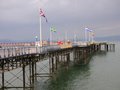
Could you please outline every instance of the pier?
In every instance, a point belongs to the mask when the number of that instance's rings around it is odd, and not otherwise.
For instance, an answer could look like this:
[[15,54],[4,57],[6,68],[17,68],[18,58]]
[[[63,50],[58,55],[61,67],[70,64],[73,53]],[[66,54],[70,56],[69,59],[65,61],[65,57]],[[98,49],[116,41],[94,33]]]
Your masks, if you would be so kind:
[[[35,82],[41,77],[48,78],[54,78],[57,72],[58,74],[59,72],[60,67],[69,68],[71,63],[74,65],[85,65],[90,63],[89,59],[87,59],[97,52],[102,52],[115,51],[115,44],[103,43],[92,43],[94,44],[82,45],[76,45],[71,47],[63,48],[59,48],[58,46],[38,47],[33,46],[21,47],[9,47],[1,48],[0,51],[1,55],[0,56],[0,90],[13,89],[30,90],[34,90],[35,86]],[[7,75],[11,74],[14,76],[9,76]],[[44,62],[45,64],[40,64]],[[15,83],[17,82],[18,84]]]

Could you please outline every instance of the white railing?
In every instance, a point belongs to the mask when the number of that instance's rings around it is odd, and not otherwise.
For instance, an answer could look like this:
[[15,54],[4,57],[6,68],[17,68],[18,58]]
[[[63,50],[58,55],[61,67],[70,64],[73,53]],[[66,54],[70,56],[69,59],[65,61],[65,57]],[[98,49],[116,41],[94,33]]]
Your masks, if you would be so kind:
[[44,53],[51,50],[59,49],[61,48],[57,45],[53,45],[49,46],[45,46],[41,47],[36,46],[38,47],[34,46],[24,47],[4,47],[0,48],[0,57],[2,58],[6,57],[15,56],[27,54],[41,53]]

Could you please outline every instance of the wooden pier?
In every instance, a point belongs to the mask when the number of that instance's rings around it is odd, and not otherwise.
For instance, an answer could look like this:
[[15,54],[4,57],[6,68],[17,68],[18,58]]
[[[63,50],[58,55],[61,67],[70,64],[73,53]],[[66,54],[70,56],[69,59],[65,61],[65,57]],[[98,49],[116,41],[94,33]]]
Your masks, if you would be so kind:
[[[25,90],[34,90],[35,86],[35,82],[37,81],[39,77],[45,77],[47,78],[54,77],[60,68],[61,67],[69,68],[70,63],[72,63],[75,65],[85,65],[89,63],[89,59],[88,58],[92,56],[94,53],[104,51],[104,52],[111,51],[115,51],[115,44],[99,43],[94,43],[96,44],[92,44],[84,46],[75,46],[67,48],[48,48],[30,47],[25,47],[15,48],[17,47],[11,48],[2,48],[0,52],[2,53],[0,57],[0,79],[0,90],[12,89],[13,88]],[[46,60],[47,65],[43,65],[43,66],[38,64],[43,62]],[[21,84],[16,84],[17,81],[14,80],[17,80],[21,82]],[[47,72],[43,72],[44,68],[48,68],[49,69],[45,71]],[[12,74],[15,77],[10,77],[8,73]],[[40,66],[42,66],[41,69],[41,71],[38,70]]]

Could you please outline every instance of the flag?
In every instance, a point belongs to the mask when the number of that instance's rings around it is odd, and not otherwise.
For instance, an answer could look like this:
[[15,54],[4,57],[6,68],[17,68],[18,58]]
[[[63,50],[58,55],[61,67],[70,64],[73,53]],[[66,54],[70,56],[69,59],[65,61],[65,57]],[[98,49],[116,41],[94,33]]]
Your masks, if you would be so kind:
[[88,29],[90,30],[87,31],[92,32],[93,30]]
[[90,32],[94,31],[93,30],[86,28],[85,29],[86,31]]
[[62,45],[64,43],[62,41],[58,41],[57,43],[58,45]]
[[44,17],[46,20],[47,23],[47,19],[43,11],[42,10],[41,8],[40,10],[40,16]]
[[55,32],[56,32],[56,28],[54,27],[50,27],[50,31]]

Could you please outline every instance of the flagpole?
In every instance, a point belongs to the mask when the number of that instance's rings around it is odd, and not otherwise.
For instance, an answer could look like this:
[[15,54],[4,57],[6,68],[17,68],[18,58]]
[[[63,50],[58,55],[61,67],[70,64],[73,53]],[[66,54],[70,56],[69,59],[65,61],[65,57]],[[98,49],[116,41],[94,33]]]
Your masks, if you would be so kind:
[[67,40],[67,31],[65,31],[65,43]]
[[40,15],[40,47],[42,47],[42,20]]
[[85,27],[85,42],[87,42],[87,31]]
[[91,39],[90,33],[92,32],[88,32],[88,40],[90,43],[90,37]]
[[94,41],[94,33],[92,33],[92,44]]
[[51,27],[50,30],[50,45],[53,45],[51,44],[52,42],[52,36]]
[[93,42],[93,35],[91,36],[92,40],[92,44]]
[[74,43],[76,43],[76,35],[74,31]]

